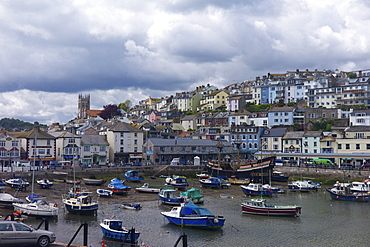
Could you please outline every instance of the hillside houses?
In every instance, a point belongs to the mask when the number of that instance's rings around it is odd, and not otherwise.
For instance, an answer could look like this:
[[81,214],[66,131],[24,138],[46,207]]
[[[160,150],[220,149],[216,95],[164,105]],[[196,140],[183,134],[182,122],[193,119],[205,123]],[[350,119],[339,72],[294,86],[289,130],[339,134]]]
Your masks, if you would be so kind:
[[[59,129],[55,125],[45,130],[37,129],[27,132],[18,132],[10,133],[3,130],[0,134],[0,162],[3,166],[19,160],[29,160],[35,157],[38,164],[56,164],[60,161],[71,161],[76,157],[81,164],[127,163],[163,165],[172,158],[180,158],[188,163],[197,155],[205,161],[216,156],[215,142],[223,141],[230,155],[238,150],[244,159],[258,158],[258,152],[269,153],[354,153],[369,152],[370,146],[367,142],[370,135],[370,109],[370,71],[353,71],[350,78],[346,76],[350,73],[336,70],[301,70],[297,69],[279,73],[270,73],[257,77],[253,80],[230,84],[224,88],[218,88],[209,84],[196,87],[192,90],[179,92],[174,95],[166,95],[156,98],[150,97],[143,99],[127,113],[108,122],[99,117],[100,110],[90,110],[90,96],[80,97],[86,101],[79,104],[79,117]],[[271,104],[270,108],[259,111],[248,109],[249,105]],[[331,122],[331,129],[317,131],[317,124]],[[174,144],[190,145],[190,149],[183,147],[178,151]],[[287,157],[286,160],[297,160],[297,157]],[[204,147],[204,143],[209,143],[213,148]],[[362,160],[352,160],[353,163],[359,164]],[[37,145],[32,143],[36,135]],[[335,163],[342,162],[336,158]]]

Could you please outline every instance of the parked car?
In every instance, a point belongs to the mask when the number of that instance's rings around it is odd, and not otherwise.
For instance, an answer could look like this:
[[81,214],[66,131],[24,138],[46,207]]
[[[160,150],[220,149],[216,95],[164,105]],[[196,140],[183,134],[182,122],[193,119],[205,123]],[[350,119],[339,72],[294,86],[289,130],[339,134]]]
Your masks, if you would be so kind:
[[54,242],[56,237],[54,232],[38,229],[33,228],[29,226],[22,222],[14,221],[2,220],[0,223],[0,246],[23,246],[21,245],[30,246],[35,246],[45,247]]

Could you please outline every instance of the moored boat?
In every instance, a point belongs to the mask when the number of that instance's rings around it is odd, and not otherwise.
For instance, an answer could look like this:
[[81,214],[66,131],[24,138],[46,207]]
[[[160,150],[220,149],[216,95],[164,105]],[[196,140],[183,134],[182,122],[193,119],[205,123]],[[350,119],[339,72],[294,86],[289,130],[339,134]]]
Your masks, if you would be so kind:
[[227,181],[221,178],[217,177],[209,177],[211,178],[204,179],[200,179],[199,182],[200,183],[202,187],[209,188],[229,188],[231,184]]
[[182,176],[177,176],[175,175],[169,178],[166,178],[165,181],[167,184],[179,189],[184,190],[189,186],[189,182],[188,184],[186,177]]
[[108,183],[108,188],[114,193],[120,194],[124,193],[128,193],[131,189],[131,187],[127,186],[124,185],[124,181],[123,181],[118,178],[113,178],[109,184]]
[[259,195],[272,196],[273,192],[272,190],[264,189],[262,184],[256,183],[250,183],[247,185],[240,185],[240,186],[242,190],[245,195]]
[[11,179],[7,179],[3,181],[5,184],[11,187],[16,188],[25,188],[29,186],[30,184],[27,180],[20,178],[9,178]]
[[78,214],[94,214],[98,209],[99,208],[98,203],[91,195],[86,195],[74,197],[70,197],[69,195],[62,195],[62,200],[68,212]]
[[132,242],[131,239],[132,234],[134,237],[134,242],[136,242],[140,235],[141,234],[133,229],[130,230],[122,226],[122,222],[121,220],[113,219],[104,219],[102,223],[100,223],[100,227],[104,236],[113,240],[116,240],[126,242]]
[[150,188],[148,183],[144,183],[144,185],[135,189],[135,190],[139,192],[150,193],[159,193],[160,191],[160,189],[158,188]]
[[44,189],[48,189],[52,187],[54,185],[53,182],[52,182],[48,179],[40,179],[42,180],[38,180],[36,181],[39,187]]
[[106,180],[102,179],[92,178],[82,178],[83,181],[85,185],[90,185],[99,186],[104,184],[105,182],[106,184]]
[[332,188],[327,188],[326,191],[328,192],[332,199],[337,200],[347,201],[364,202],[369,202],[370,200],[370,192],[355,192],[351,191],[351,183],[341,183],[337,181],[333,186]]
[[126,203],[122,203],[119,207],[124,209],[139,210],[142,208],[140,204],[134,204]]
[[196,227],[214,229],[222,228],[225,222],[225,218],[222,216],[216,216],[207,209],[202,207],[196,206],[193,202],[189,201],[191,202],[181,204],[181,207],[173,207],[171,211],[165,212],[160,213],[171,223],[182,226],[191,227]]
[[289,178],[289,176],[279,171],[273,171],[271,178],[272,181],[279,182],[287,182]]
[[250,183],[250,180],[248,179],[240,179],[234,176],[230,177],[227,181],[234,185],[246,185]]
[[49,203],[42,199],[39,199],[29,203],[13,203],[14,210],[18,211],[24,214],[32,216],[45,216],[50,217],[57,216],[58,214],[58,205],[55,203]]
[[207,171],[203,171],[199,173],[196,173],[196,177],[200,179],[205,179],[210,177],[210,176]]
[[266,199],[265,199],[261,197],[257,197],[249,200],[244,200],[241,205],[242,209],[242,212],[248,214],[262,215],[271,216],[289,216],[298,217],[301,212],[301,206],[297,205],[287,205],[271,204],[267,204]]
[[132,182],[139,182],[144,180],[145,179],[141,176],[139,176],[138,172],[133,170],[129,171],[127,171],[124,175],[125,180]]
[[172,205],[179,205],[182,203],[186,202],[186,199],[183,197],[179,196],[175,196],[175,194],[176,190],[170,187],[163,187],[158,194],[159,197],[163,204]]
[[13,207],[13,203],[22,203],[25,201],[23,200],[15,197],[7,193],[0,193],[0,206],[4,207],[11,208]]
[[97,189],[96,191],[99,197],[110,197],[114,194],[113,193],[111,190],[101,189]]

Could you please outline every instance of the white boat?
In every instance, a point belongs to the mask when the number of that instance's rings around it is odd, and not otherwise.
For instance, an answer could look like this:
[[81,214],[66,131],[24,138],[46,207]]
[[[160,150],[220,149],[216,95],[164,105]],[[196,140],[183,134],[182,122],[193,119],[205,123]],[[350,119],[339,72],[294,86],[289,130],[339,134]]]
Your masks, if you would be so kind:
[[12,178],[10,179],[4,180],[4,183],[14,188],[25,188],[29,186],[30,185],[28,181],[20,178]]
[[364,182],[359,182],[355,181],[351,183],[350,190],[353,192],[370,192],[370,183]]
[[53,182],[49,181],[51,180],[46,179],[43,179],[35,181],[37,182],[37,183],[41,188],[46,189],[50,188],[54,185]]
[[20,203],[24,202],[24,200],[17,198],[7,193],[0,193],[0,206],[5,207],[9,207],[9,208],[13,207],[13,203]]
[[119,207],[124,209],[139,210],[142,208],[140,204],[134,204],[126,203],[122,203]]
[[41,199],[39,199],[35,201],[34,202],[22,204],[23,203],[13,203],[14,210],[17,211],[21,212],[23,214],[35,216],[49,216],[49,217],[58,215],[58,205],[55,203],[48,203]]
[[114,193],[110,190],[102,189],[97,189],[96,191],[98,195],[98,196],[103,197],[111,197],[113,194]]
[[148,183],[144,183],[144,185],[135,189],[135,190],[139,192],[150,193],[159,193],[160,191],[160,189],[158,188],[150,188]]

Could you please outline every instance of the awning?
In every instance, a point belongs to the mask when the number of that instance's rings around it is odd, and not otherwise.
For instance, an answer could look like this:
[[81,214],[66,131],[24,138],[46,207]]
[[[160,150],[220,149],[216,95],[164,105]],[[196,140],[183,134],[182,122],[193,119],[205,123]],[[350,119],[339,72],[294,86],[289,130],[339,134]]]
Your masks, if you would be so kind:
[[142,155],[130,155],[130,159],[135,159],[142,158]]

